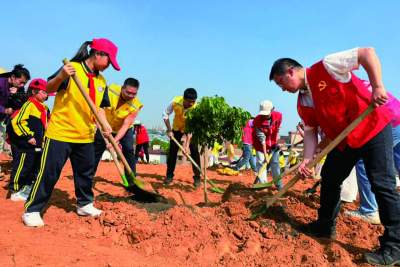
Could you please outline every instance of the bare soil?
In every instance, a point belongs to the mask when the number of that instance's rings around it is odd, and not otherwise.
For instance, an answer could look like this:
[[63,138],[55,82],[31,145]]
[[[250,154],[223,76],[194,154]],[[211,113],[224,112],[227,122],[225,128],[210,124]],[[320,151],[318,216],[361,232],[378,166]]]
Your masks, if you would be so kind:
[[[0,220],[2,224],[0,232],[0,266],[300,266],[369,266],[362,261],[362,254],[378,245],[377,237],[382,233],[384,227],[371,225],[356,219],[349,218],[342,215],[343,209],[356,209],[356,204],[345,204],[338,219],[337,242],[319,241],[300,232],[300,226],[315,219],[319,201],[318,193],[307,197],[302,192],[313,185],[313,180],[300,181],[287,196],[269,209],[267,214],[254,220],[248,220],[252,213],[250,204],[261,197],[275,193],[274,188],[262,191],[237,190],[225,195],[208,192],[210,203],[204,204],[203,189],[194,190],[191,166],[186,164],[177,166],[173,183],[165,188],[163,184],[163,177],[166,171],[166,165],[137,165],[138,176],[148,183],[161,194],[168,199],[168,203],[142,203],[132,200],[131,195],[123,189],[118,173],[111,162],[102,162],[95,178],[94,190],[96,199],[95,206],[104,210],[103,214],[98,218],[79,217],[76,213],[76,201],[71,167],[69,162],[65,167],[53,193],[50,203],[44,214],[45,227],[34,229],[26,227],[22,224],[23,203],[6,200],[9,173],[0,183]],[[207,175],[221,188],[242,188],[250,186],[254,179],[250,171],[238,176],[223,176],[210,169]],[[1,157],[3,164],[7,163],[7,158]]]

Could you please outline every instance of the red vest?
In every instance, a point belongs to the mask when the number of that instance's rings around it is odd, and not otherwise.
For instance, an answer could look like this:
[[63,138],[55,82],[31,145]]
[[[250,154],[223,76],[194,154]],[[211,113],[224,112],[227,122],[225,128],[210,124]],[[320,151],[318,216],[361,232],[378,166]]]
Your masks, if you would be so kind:
[[[325,135],[332,140],[336,137],[367,108],[371,101],[371,93],[361,79],[351,73],[351,80],[346,83],[342,83],[334,79],[327,71],[324,66],[322,60],[307,69],[307,80],[312,94],[312,98],[314,107],[310,110],[310,107],[304,107],[301,103],[299,94],[298,105],[298,112],[306,124],[313,123],[309,126],[314,126],[318,123]],[[392,119],[392,114],[386,105],[377,108],[356,127],[338,147],[343,150],[346,144],[353,148],[359,148],[365,144],[379,133]]]
[[263,152],[263,147],[257,136],[256,129],[257,128],[263,129],[266,137],[266,144],[265,144],[267,151],[271,149],[271,147],[277,144],[277,139],[282,120],[282,114],[276,111],[272,111],[271,116],[271,121],[269,124],[269,119],[264,115],[257,115],[254,120],[253,123],[254,130],[252,134],[253,138],[253,146],[256,151]]
[[146,127],[142,125],[139,127],[135,128],[136,132],[136,144],[142,144],[147,143],[149,142],[149,138]]

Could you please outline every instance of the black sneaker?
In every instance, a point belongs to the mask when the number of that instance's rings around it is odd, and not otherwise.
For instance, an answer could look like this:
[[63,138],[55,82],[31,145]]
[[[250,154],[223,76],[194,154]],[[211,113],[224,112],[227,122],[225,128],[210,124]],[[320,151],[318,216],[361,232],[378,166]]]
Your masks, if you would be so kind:
[[331,227],[323,226],[319,221],[315,221],[305,225],[302,227],[302,231],[307,235],[317,238],[321,238],[335,240],[336,238],[336,231],[335,227]]
[[366,253],[364,255],[365,260],[370,264],[378,265],[383,266],[393,266],[397,265],[400,266],[400,250],[395,249],[388,247],[381,247],[381,248],[374,252]]
[[164,185],[168,185],[172,183],[173,178],[171,177],[166,177],[164,180]]
[[194,179],[194,188],[196,189],[200,187],[201,185],[201,180],[200,179],[196,179],[195,181]]

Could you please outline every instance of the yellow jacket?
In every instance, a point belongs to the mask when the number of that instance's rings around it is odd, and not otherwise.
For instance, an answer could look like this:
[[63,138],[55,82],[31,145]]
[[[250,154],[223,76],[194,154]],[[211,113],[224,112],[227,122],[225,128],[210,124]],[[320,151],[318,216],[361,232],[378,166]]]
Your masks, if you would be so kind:
[[139,111],[143,106],[137,97],[123,104],[117,108],[118,103],[120,96],[122,87],[115,84],[110,84],[108,88],[110,103],[110,107],[105,108],[105,112],[107,120],[112,128],[113,132],[116,133],[121,127],[126,117],[135,112]]

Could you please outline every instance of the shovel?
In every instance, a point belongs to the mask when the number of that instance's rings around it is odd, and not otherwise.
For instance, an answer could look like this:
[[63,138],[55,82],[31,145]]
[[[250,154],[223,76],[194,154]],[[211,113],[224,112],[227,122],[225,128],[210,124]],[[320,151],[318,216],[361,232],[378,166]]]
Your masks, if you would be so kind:
[[174,136],[171,136],[171,140],[175,141],[174,142],[185,155],[194,166],[198,169],[201,174],[212,187],[211,189],[213,192],[222,194],[224,193],[224,189],[217,187],[215,183],[214,183],[208,179],[205,178],[205,174],[204,173],[198,165],[193,159],[185,150],[182,146],[176,139]]
[[318,180],[313,186],[307,189],[303,192],[306,196],[309,196],[317,192],[317,189],[320,184],[321,184],[321,180]]
[[[319,162],[329,153],[340,143],[346,138],[348,134],[356,128],[360,122],[374,110],[374,106],[371,104],[364,112],[349,125],[327,146],[310,162],[307,164],[307,168],[311,168],[315,166]],[[257,212],[257,214],[253,214],[252,218],[256,217],[264,213],[266,209],[270,207],[280,198],[291,188],[301,179],[301,175],[297,174],[279,191],[274,195],[270,198],[265,198],[266,204],[262,211]]]
[[[271,186],[280,180],[285,176],[290,174],[296,170],[300,164],[299,163],[294,166],[287,170],[286,170],[278,177],[269,182],[265,183],[254,184],[252,187],[253,189],[258,190],[266,188]],[[303,140],[300,141],[295,144],[293,144],[297,137],[299,131],[297,130],[292,141],[291,141],[289,153],[293,148],[294,147],[303,142]],[[266,161],[260,169],[257,176],[259,177],[265,169],[267,166],[269,162],[272,157],[272,152],[267,161]]]
[[[135,199],[140,200],[154,202],[162,201],[164,198],[160,195],[156,193],[152,192],[152,188],[147,190],[145,187],[147,187],[144,182],[137,179],[134,174],[114,138],[110,135],[111,136],[107,136],[109,143],[111,143],[118,157],[119,157],[128,173],[125,177],[129,178],[127,190],[135,194]],[[76,84],[90,108],[97,121],[100,125],[102,129],[106,128],[107,123],[98,115],[96,106],[92,101],[82,84],[78,76],[75,73],[72,78]],[[64,59],[63,61],[64,65],[68,64],[70,60]],[[113,156],[114,161],[117,166],[117,158]],[[120,168],[117,169],[120,171]]]
[[[118,156],[114,149],[113,148],[109,149],[108,148],[110,143],[106,137],[105,139],[105,137],[101,131],[100,130],[101,136],[102,136],[107,148],[110,153],[114,163],[122,180],[122,182],[123,186],[127,188],[129,187],[129,183],[123,169],[120,165],[118,160]],[[96,122],[97,128],[100,129],[100,126],[96,120]]]

